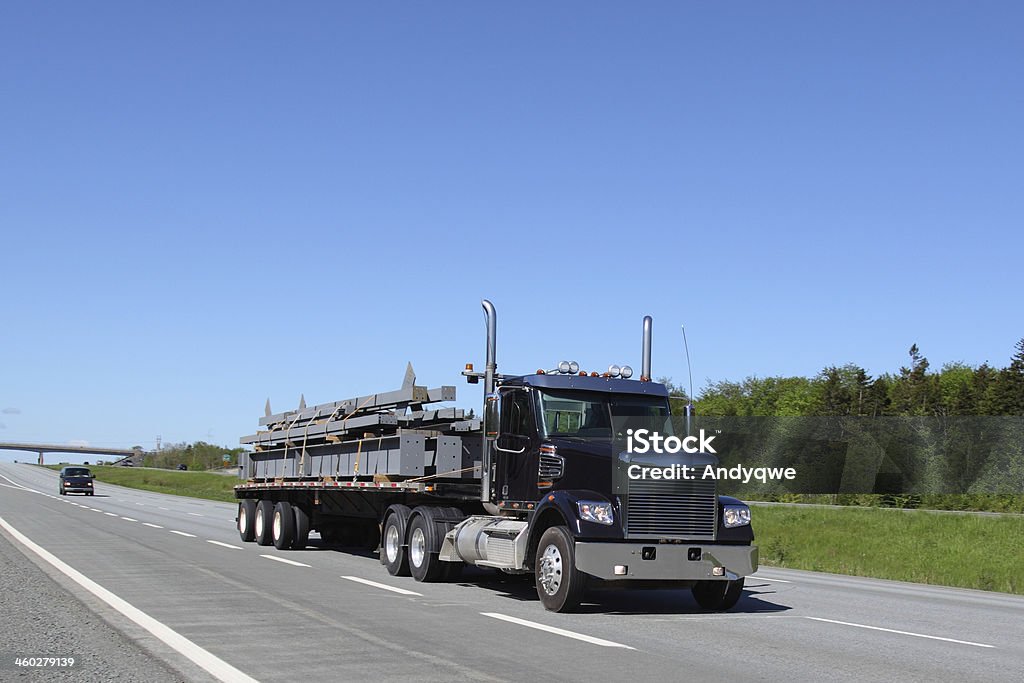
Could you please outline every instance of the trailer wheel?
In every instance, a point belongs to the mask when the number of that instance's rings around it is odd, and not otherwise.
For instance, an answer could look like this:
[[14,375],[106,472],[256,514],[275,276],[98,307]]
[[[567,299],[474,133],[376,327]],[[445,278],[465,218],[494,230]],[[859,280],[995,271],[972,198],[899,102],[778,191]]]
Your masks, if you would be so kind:
[[582,601],[587,576],[575,568],[574,542],[566,527],[557,526],[546,529],[540,539],[537,549],[535,567],[535,584],[539,598],[546,609],[557,612],[570,612],[576,609]]
[[266,499],[261,499],[257,504],[254,519],[254,530],[255,540],[258,545],[265,546],[270,546],[273,542],[271,527],[274,510],[274,502]]
[[290,549],[293,544],[295,537],[295,515],[291,506],[288,502],[282,501],[275,504],[272,520],[272,538],[275,548],[282,550]]
[[436,515],[439,511],[432,507],[420,506],[414,512],[408,534],[408,557],[410,573],[416,581],[427,582],[434,582],[441,578],[445,563],[438,558],[441,542],[437,529]]
[[306,548],[308,544],[310,532],[310,520],[308,515],[303,508],[295,504],[292,508],[294,512],[295,534],[294,540],[292,546],[293,549],[301,550]]
[[744,577],[737,580],[729,581],[698,581],[691,590],[694,597],[702,609],[713,611],[725,611],[735,606],[741,596],[744,583]]
[[392,576],[408,576],[410,572],[408,563],[407,550],[406,532],[411,511],[407,506],[399,504],[393,504],[386,511],[382,534],[380,559]]
[[255,537],[255,516],[257,503],[255,499],[244,499],[239,501],[237,525],[241,540],[244,542],[252,542]]

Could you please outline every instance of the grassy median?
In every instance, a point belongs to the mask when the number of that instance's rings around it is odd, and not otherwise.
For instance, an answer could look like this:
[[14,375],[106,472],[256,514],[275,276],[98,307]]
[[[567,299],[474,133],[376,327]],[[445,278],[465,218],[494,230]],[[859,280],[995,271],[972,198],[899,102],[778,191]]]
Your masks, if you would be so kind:
[[[109,466],[88,466],[99,482],[107,483],[169,494],[187,496],[225,502],[234,502],[233,487],[240,482],[237,477],[207,472],[185,471]],[[59,470],[61,465],[49,467]]]
[[997,517],[883,509],[760,507],[753,508],[754,527],[762,565],[1024,594],[1024,587],[1021,569],[1024,565],[1024,517]]

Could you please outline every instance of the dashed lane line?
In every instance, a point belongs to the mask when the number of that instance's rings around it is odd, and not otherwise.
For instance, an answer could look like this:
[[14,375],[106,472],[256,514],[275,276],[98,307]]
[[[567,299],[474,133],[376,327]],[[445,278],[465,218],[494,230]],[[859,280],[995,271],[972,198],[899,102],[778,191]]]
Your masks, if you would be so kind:
[[169,530],[169,532],[175,534],[180,535],[185,537],[196,538],[196,535],[176,530]]
[[301,563],[296,561],[290,560],[272,555],[266,554],[262,554],[259,556],[269,559],[294,566],[306,567],[310,567],[312,565]]
[[342,575],[341,578],[366,585],[404,595],[418,596],[422,597],[422,594],[417,592],[391,586],[355,576]]
[[208,539],[207,542],[215,545],[227,548],[233,549],[237,549],[241,550],[241,547],[219,541],[213,540]]
[[499,613],[485,612],[481,612],[482,615],[508,622],[577,640],[604,647],[623,648],[623,649],[636,650],[630,646],[559,628],[506,615]]
[[929,635],[880,627],[817,617],[805,616],[804,618],[815,621],[860,628],[865,629],[891,633],[960,644],[984,648],[995,648],[994,645]]

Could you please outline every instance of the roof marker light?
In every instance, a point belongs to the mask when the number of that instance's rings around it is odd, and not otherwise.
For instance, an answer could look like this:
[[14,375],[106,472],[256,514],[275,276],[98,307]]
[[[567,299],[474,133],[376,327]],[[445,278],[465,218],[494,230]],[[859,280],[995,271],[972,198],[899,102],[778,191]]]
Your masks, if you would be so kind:
[[613,364],[608,367],[608,374],[612,377],[618,377],[621,370],[619,366]]
[[627,365],[623,365],[620,370],[621,378],[628,379],[632,376],[633,372],[631,367]]
[[558,367],[558,372],[562,374],[570,373],[570,363],[564,360],[559,362]]
[[575,361],[569,361],[569,367],[568,372],[575,375],[579,370],[579,364]]

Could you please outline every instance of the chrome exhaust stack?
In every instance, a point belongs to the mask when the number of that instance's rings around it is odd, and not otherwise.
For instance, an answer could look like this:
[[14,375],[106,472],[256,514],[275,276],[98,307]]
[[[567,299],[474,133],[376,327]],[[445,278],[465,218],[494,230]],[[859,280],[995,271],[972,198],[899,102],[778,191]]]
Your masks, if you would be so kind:
[[482,441],[481,499],[487,512],[491,514],[499,514],[499,509],[492,503],[492,472],[494,459],[493,454],[494,440],[497,436],[497,424],[493,425],[494,433],[493,437],[488,433],[489,427],[488,422],[496,418],[496,411],[490,405],[495,388],[496,372],[496,312],[492,303],[485,299],[481,301],[484,312],[487,330],[486,362],[484,377],[484,423]]
[[488,300],[484,299],[482,303],[486,321],[487,329],[486,363],[485,370],[485,384],[484,388],[485,396],[493,392],[496,370],[496,312],[492,303]]
[[652,331],[652,316],[645,316],[643,320],[643,334],[642,365],[640,381],[652,381],[651,375]]

